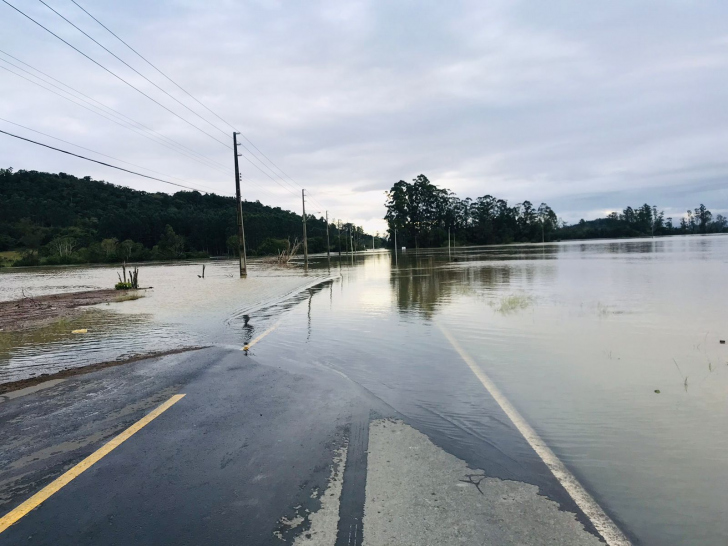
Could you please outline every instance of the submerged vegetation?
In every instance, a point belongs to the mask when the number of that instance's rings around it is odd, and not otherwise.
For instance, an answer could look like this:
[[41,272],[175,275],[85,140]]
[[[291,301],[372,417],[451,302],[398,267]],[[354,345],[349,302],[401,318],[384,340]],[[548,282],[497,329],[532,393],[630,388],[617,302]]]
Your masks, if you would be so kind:
[[487,195],[474,199],[460,199],[452,191],[433,185],[425,175],[420,175],[410,183],[401,180],[393,185],[387,194],[385,218],[392,245],[396,229],[398,246],[415,247],[446,247],[449,238],[458,244],[492,244],[522,242],[544,242],[571,239],[640,237],[658,235],[698,234],[728,232],[728,220],[721,214],[714,215],[702,204],[676,221],[654,206],[646,204],[636,208],[628,207],[620,213],[614,212],[604,218],[588,221],[583,220],[573,225],[560,221],[554,211],[545,202],[536,207],[530,200],[511,206],[506,200]]
[[[94,180],[89,177],[79,178],[63,173],[56,174],[0,168],[0,265],[49,265],[87,263],[112,263],[199,258],[214,256],[235,256],[238,249],[235,198],[183,190],[172,195],[164,193],[149,193]],[[292,212],[255,202],[243,201],[248,255],[279,255],[287,246],[288,240],[301,236],[302,216]],[[339,222],[328,224],[332,251],[347,250],[351,239],[355,250],[371,248],[372,239],[361,227]],[[324,219],[307,215],[308,248],[311,253],[325,251],[327,223]]]
[[502,297],[497,301],[491,302],[491,307],[493,307],[496,312],[506,315],[515,313],[528,308],[533,304],[534,300],[531,296],[524,294],[510,294]]
[[[137,267],[132,268],[129,273],[128,280],[127,279],[126,262],[122,266],[123,278],[122,274],[118,274],[119,282],[115,286],[115,290],[128,290],[133,289],[135,290],[139,288],[138,279],[139,271]],[[204,274],[204,265],[203,267],[203,276]]]

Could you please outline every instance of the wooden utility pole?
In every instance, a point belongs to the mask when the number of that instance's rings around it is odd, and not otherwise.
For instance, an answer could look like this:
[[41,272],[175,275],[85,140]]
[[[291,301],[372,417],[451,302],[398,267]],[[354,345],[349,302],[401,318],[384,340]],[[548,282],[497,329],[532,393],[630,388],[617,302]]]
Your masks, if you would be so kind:
[[372,250],[375,250],[375,239],[373,234],[372,239]]
[[307,236],[306,223],[305,200],[305,189],[302,189],[302,199],[303,213],[302,217],[303,225],[303,235],[304,257],[305,269],[308,270],[308,259]]
[[243,216],[241,198],[240,181],[240,177],[238,161],[239,154],[238,153],[237,132],[233,132],[234,148],[234,157],[235,177],[236,189],[237,211],[238,239],[239,265],[240,269],[240,277],[243,278],[247,276],[246,247],[245,242]]
[[448,227],[448,258],[451,259],[451,251],[450,234],[450,227]]
[[338,243],[338,247],[339,261],[341,261],[342,252],[341,241],[341,221],[340,219],[337,223]]
[[354,258],[353,253],[353,243],[352,226],[353,225],[349,224],[349,229],[350,249],[350,253],[352,265],[353,265]]
[[328,211],[326,211],[326,222],[327,242],[327,255],[328,267],[330,267],[330,243],[329,228],[328,215]]
[[394,234],[394,242],[395,260],[395,264],[397,267],[398,263],[397,244],[397,231],[395,227]]

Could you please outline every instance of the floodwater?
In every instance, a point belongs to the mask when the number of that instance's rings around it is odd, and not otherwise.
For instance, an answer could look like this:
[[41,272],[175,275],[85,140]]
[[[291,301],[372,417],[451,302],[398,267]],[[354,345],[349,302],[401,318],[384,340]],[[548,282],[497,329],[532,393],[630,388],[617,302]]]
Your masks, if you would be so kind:
[[[309,273],[256,267],[247,280],[236,279],[234,262],[208,263],[205,280],[198,279],[200,264],[141,266],[140,283],[155,286],[144,299],[91,309],[78,320],[89,324],[91,338],[70,337],[63,328],[30,335],[26,340],[0,333],[0,379],[63,362],[63,366],[160,349],[216,344],[239,347],[275,323],[278,329],[250,351],[254,357],[283,366],[289,362],[304,361],[338,370],[396,409],[449,450],[498,477],[518,475],[520,458],[527,456],[521,444],[508,444],[490,397],[440,331],[446,328],[616,522],[640,545],[725,544],[728,533],[728,349],[727,295],[728,236],[689,237],[485,247],[399,253],[369,252],[333,260],[329,271],[325,258],[316,258]],[[70,268],[53,270],[0,273],[0,299],[12,299],[11,294],[107,287],[116,279],[114,268]]]
[[[0,332],[0,383],[100,362],[118,360],[145,354],[191,347],[232,344],[240,347],[253,335],[253,329],[246,326],[243,315],[259,306],[282,299],[328,277],[325,271],[312,272],[305,276],[298,268],[282,269],[256,264],[249,268],[249,277],[242,283],[238,277],[238,263],[227,261],[205,262],[205,278],[201,279],[202,263],[142,264],[139,268],[139,282],[141,287],[153,287],[140,299],[85,308],[81,315],[45,327],[24,332]],[[0,269],[0,299],[5,301],[54,293],[81,291],[114,287],[121,267],[63,267],[55,268]],[[78,335],[70,333],[76,329],[88,329],[88,334]]]

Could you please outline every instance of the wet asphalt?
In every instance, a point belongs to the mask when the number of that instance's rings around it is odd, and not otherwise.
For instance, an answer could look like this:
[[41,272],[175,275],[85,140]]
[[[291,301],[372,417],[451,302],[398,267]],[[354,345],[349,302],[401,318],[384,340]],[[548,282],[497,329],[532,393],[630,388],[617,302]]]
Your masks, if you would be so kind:
[[[0,467],[1,508],[4,514],[176,392],[186,394],[183,399],[24,518],[0,535],[0,544],[282,544],[274,534],[277,529],[286,541],[292,537],[280,520],[293,515],[297,506],[317,511],[319,501],[312,498],[312,491],[325,489],[333,453],[349,435],[353,415],[388,415],[392,412],[345,377],[331,371],[311,369],[291,373],[269,365],[261,365],[240,351],[212,348],[116,368],[69,380],[53,387],[0,405]],[[355,485],[363,504],[363,482]],[[356,496],[357,491],[344,491],[342,497]]]
[[[315,493],[325,490],[334,452],[346,443],[349,449],[340,503],[337,545],[355,546],[362,543],[369,423],[378,418],[408,419],[341,373],[306,361],[305,352],[295,367],[278,365],[268,354],[264,362],[233,349],[208,348],[89,373],[0,404],[0,515],[5,514],[173,395],[183,393],[183,399],[0,535],[0,545],[173,544],[289,544],[307,532],[308,521],[294,528],[283,523],[302,511],[316,512],[321,505]],[[487,418],[502,423],[500,438],[478,445],[454,441],[436,430],[423,430],[435,444],[477,468],[539,486],[540,494],[558,502],[562,508],[575,513],[588,532],[596,532],[570,498],[493,402]]]

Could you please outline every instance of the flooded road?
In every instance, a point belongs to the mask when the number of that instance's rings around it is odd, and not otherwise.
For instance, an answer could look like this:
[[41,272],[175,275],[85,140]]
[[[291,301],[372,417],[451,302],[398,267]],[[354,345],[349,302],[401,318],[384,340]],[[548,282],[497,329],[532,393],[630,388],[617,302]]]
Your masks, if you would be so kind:
[[[202,263],[156,264],[141,264],[140,269],[140,286],[153,288],[143,291],[143,298],[87,308],[80,315],[45,327],[24,332],[0,332],[0,382],[12,381],[43,373],[53,373],[68,367],[74,367],[189,347],[223,344],[243,345],[252,336],[252,329],[245,326],[244,316],[249,310],[282,299],[328,277],[325,271],[312,272],[305,276],[299,268],[271,268],[261,264],[253,265],[244,283],[239,280],[237,261],[205,262],[205,278],[201,279]],[[12,300],[27,296],[34,297],[48,294],[112,288],[116,282],[120,267],[63,267],[59,268],[14,269],[0,270],[0,300]],[[77,329],[88,329],[88,334],[75,335],[70,332]]]
[[[327,269],[325,259],[317,259],[307,277],[299,271],[254,270],[245,282],[234,278],[235,262],[208,264],[205,281],[197,278],[199,264],[141,266],[141,284],[155,286],[146,298],[91,310],[81,320],[95,326],[89,339],[68,336],[64,327],[20,339],[1,332],[0,374],[27,373],[28,367],[85,362],[148,350],[193,345],[241,346],[277,323],[277,330],[250,350],[253,356],[292,367],[304,359],[339,371],[412,421],[437,444],[493,477],[539,481],[526,467],[528,444],[505,431],[490,397],[441,331],[444,326],[634,543],[653,545],[722,544],[728,534],[728,346],[719,342],[728,338],[725,279],[728,266],[728,237],[711,236],[474,248],[419,252],[362,254]],[[114,268],[72,268],[42,272],[0,273],[0,297],[51,287],[78,290],[109,286],[115,279]],[[310,286],[336,274],[338,279]]]

